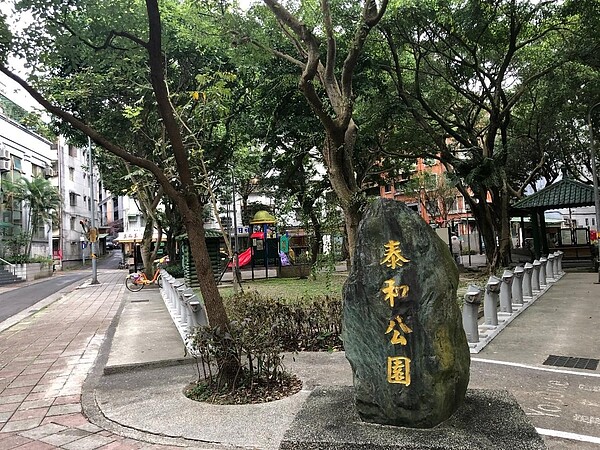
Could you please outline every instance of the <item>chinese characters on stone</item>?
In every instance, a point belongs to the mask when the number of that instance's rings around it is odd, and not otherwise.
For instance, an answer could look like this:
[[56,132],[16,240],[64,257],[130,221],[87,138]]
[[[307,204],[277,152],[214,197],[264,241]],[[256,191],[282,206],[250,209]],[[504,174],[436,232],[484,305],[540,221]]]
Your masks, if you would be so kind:
[[[387,366],[387,382],[402,384],[409,386],[411,381],[410,372],[410,358],[403,356],[395,356],[393,357],[388,357]],[[385,254],[380,264],[395,269],[411,261],[403,256],[400,247],[399,241],[391,240],[386,244],[384,244]],[[397,345],[406,346],[408,342],[406,336],[412,332],[412,329],[405,323],[400,315],[389,321],[389,325],[385,333],[386,334],[392,333],[390,341],[393,345]],[[384,295],[384,301],[389,302],[390,308],[394,308],[396,299],[402,299],[407,298],[409,291],[409,285],[402,285],[396,286],[394,279],[385,280],[385,285],[381,290]]]

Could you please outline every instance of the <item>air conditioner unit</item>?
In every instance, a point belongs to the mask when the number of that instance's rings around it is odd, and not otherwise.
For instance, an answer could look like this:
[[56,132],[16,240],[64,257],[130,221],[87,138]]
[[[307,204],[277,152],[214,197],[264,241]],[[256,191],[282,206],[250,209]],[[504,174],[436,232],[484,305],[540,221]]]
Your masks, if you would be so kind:
[[6,145],[0,145],[0,160],[10,160],[10,155],[11,157],[9,150],[4,146]]
[[0,172],[5,172],[10,171],[11,167],[10,166],[10,161],[6,160],[0,160]]
[[44,174],[46,178],[50,178],[55,176],[55,172],[53,168],[51,167],[47,167],[45,168],[44,169]]

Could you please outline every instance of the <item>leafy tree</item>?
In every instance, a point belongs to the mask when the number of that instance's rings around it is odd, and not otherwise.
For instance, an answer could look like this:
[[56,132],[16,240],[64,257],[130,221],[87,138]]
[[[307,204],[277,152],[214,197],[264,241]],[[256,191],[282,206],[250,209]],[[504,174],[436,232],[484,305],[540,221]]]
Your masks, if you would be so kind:
[[590,99],[600,98],[600,73],[573,60],[559,68],[533,85],[523,96],[523,101],[515,106],[509,132],[508,146],[511,157],[507,162],[507,171],[513,180],[522,183],[529,179],[531,188],[536,191],[537,183],[529,178],[529,174],[536,170],[536,164],[540,163],[539,176],[546,184],[553,183],[564,171],[572,178],[591,183],[591,169],[589,157],[588,131],[581,128],[590,105]]
[[[323,160],[327,168],[331,186],[338,197],[344,214],[351,258],[356,240],[362,205],[360,181],[357,177],[354,153],[358,132],[354,114],[353,78],[366,41],[373,28],[379,23],[387,8],[388,0],[382,0],[379,6],[375,0],[366,0],[360,5],[322,1],[318,6],[306,2],[306,8],[295,11],[285,7],[275,0],[263,0],[276,19],[280,30],[275,40],[261,41],[257,38],[253,42],[258,46],[294,65],[300,70],[299,88],[325,131],[324,143],[320,147]],[[344,24],[352,23],[353,33],[334,22],[334,12],[337,19],[348,19]],[[341,43],[345,44],[346,55],[342,63],[338,52],[345,47]],[[291,48],[280,43],[288,41]]]
[[[221,122],[223,110],[208,110],[204,98],[212,104],[233,101],[229,98],[215,99],[216,91],[226,92],[229,81],[211,82],[215,89],[205,92],[206,82],[201,76],[202,64],[213,60],[210,42],[196,42],[190,29],[218,29],[218,24],[212,24],[194,2],[165,2],[161,10],[156,0],[147,0],[145,4],[118,0],[110,1],[80,1],[74,9],[69,1],[40,2],[24,0],[19,5],[30,9],[36,18],[35,24],[15,44],[25,54],[33,67],[43,69],[28,83],[2,64],[0,71],[19,83],[48,111],[91,138],[97,144],[130,164],[144,169],[152,174],[179,211],[188,236],[210,325],[228,330],[229,320],[212,274],[203,225],[202,211],[209,195],[210,172],[204,164],[208,156],[227,158],[215,135],[226,133],[227,127]],[[124,127],[116,127],[117,135],[113,134],[108,125],[125,117],[135,125],[129,138],[122,144],[119,138]],[[235,361],[224,361],[221,370],[233,378],[237,370]],[[139,103],[131,102],[132,94],[138,97]],[[131,144],[138,139],[142,142],[139,147]],[[220,41],[215,36],[212,43]],[[152,143],[160,143],[157,149]]]
[[28,241],[25,247],[25,253],[28,257],[31,252],[32,241],[38,229],[54,216],[61,206],[62,200],[57,188],[43,177],[36,177],[31,180],[24,178],[19,178],[17,182],[13,183],[6,181],[3,182],[3,188],[8,195],[11,195],[14,200],[22,201],[26,206],[27,216],[25,222],[27,228],[26,232],[28,237]]
[[514,180],[506,170],[510,159],[509,132],[515,106],[524,100],[525,94],[538,82],[563,64],[568,56],[549,50],[557,47],[569,37],[570,18],[561,16],[559,2],[537,2],[496,0],[490,2],[468,1],[405,2],[392,13],[381,27],[383,37],[389,49],[389,57],[380,63],[388,72],[398,100],[412,116],[413,120],[429,142],[416,150],[415,154],[439,159],[458,181],[457,188],[469,203],[485,243],[487,260],[491,267],[507,263],[510,256],[510,234],[509,207],[510,199],[521,196],[525,187],[536,177],[542,165],[540,156],[526,179]]
[[163,216],[159,214],[157,208],[162,199],[162,189],[151,174],[144,170],[124,162],[110,153],[100,148],[94,154],[96,163],[101,174],[101,178],[105,188],[115,195],[127,195],[135,201],[142,216],[145,224],[140,247],[143,264],[146,274],[151,278],[153,274],[152,262],[156,259],[159,245],[152,247],[152,243],[155,229],[157,230],[157,243],[162,242],[163,226]]
[[448,220],[448,214],[456,198],[457,190],[447,175],[443,173],[436,177],[435,175],[428,171],[424,171],[415,174],[404,186],[403,193],[418,200],[433,222],[445,224]]

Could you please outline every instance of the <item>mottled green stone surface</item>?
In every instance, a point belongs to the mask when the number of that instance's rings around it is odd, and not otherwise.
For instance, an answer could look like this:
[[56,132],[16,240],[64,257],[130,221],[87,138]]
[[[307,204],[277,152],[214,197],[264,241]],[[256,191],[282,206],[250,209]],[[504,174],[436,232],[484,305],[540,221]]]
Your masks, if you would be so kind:
[[[344,290],[343,338],[347,358],[352,366],[357,411],[363,420],[383,424],[413,427],[432,427],[449,418],[463,401],[469,378],[470,355],[456,298],[458,271],[447,246],[417,214],[400,202],[379,199],[370,205],[360,225],[354,263]],[[408,366],[410,385],[391,382],[388,376],[388,359],[401,356],[410,359]],[[386,256],[385,243],[398,240],[402,256],[410,261],[392,268],[382,263]],[[395,286],[408,285],[408,293],[405,298],[395,297],[393,308],[381,290],[386,286],[386,280],[394,280]],[[393,331],[385,334],[394,319],[394,327],[406,340],[406,344],[392,343]],[[397,316],[411,331],[406,333],[398,324]]]

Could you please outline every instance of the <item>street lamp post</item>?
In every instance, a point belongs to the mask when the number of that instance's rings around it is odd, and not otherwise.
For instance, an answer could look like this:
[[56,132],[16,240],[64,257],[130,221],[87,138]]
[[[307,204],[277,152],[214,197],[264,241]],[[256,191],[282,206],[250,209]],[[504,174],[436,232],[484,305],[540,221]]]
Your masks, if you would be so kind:
[[595,144],[592,120],[592,112],[596,107],[600,106],[600,102],[596,102],[588,111],[587,120],[589,130],[590,148],[593,183],[596,221],[596,245],[597,251],[596,258],[598,265],[598,277],[599,275],[598,283],[600,283],[600,241],[599,237],[600,225],[600,198],[598,188],[598,183],[595,152]]
[[92,279],[91,284],[99,284],[97,277],[97,238],[98,238],[95,221],[95,201],[94,203],[95,195],[94,189],[93,166],[92,149],[90,136],[88,138],[88,146],[89,168],[90,194],[91,200],[90,199],[91,209],[90,236],[94,235],[90,240],[90,248],[92,268]]
[[239,246],[238,235],[237,220],[236,199],[235,180],[233,171],[231,171],[232,183],[233,216],[234,236],[234,245],[233,270],[233,282],[235,287],[236,284],[239,286],[241,282],[241,275],[239,265]]

